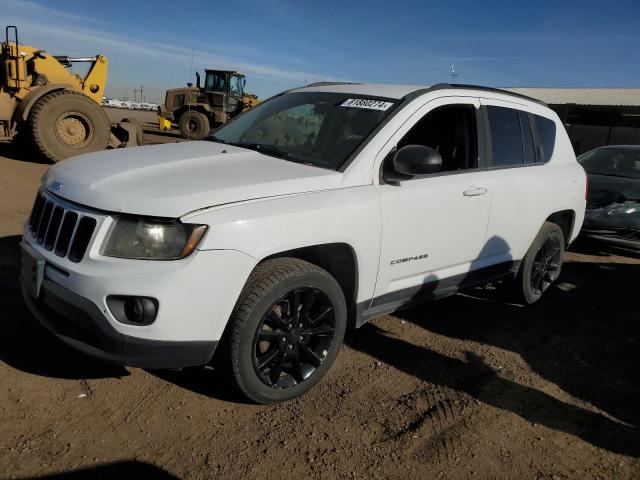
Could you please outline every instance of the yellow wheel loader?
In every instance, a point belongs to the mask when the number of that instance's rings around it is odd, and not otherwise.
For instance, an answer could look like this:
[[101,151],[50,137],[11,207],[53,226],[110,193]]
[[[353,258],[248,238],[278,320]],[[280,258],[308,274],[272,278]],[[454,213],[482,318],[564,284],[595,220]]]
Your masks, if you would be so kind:
[[160,106],[158,112],[159,127],[161,131],[170,129],[172,123],[176,124],[184,138],[199,140],[208,135],[212,128],[216,128],[242,112],[251,108],[261,102],[256,95],[243,92],[246,80],[242,73],[230,70],[218,70],[206,69],[204,86],[200,86],[200,74],[196,71],[196,85],[189,83],[186,87],[167,90],[165,98],[165,104]]
[[[100,104],[105,89],[108,66],[107,58],[101,55],[83,58],[71,58],[63,56],[53,56],[42,50],[19,44],[16,26],[7,26],[5,30],[5,42],[1,44],[0,57],[0,139],[11,139],[20,138],[32,145],[38,154],[54,162],[76,155],[123,145],[130,137],[136,144],[136,128],[140,126],[119,124],[115,131],[118,135],[112,133],[107,115]],[[78,61],[91,64],[83,78],[69,71],[69,67]]]

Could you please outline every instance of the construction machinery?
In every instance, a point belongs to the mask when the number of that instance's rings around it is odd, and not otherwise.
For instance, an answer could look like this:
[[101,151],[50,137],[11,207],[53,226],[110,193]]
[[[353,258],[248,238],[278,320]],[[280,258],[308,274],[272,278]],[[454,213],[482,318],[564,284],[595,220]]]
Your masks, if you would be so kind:
[[[43,50],[19,44],[17,26],[7,26],[5,30],[5,42],[1,44],[0,57],[0,139],[23,139],[34,147],[37,153],[50,160],[56,162],[72,156],[113,147],[136,144],[140,126],[121,121],[112,131],[106,114],[100,105],[106,84],[108,59],[100,54],[93,57],[73,58],[65,56],[52,56]],[[73,73],[69,68],[77,62],[88,63],[89,67],[84,76]]]
[[186,87],[167,90],[165,98],[165,104],[159,107],[158,115],[160,131],[165,130],[170,123],[177,124],[184,138],[199,140],[206,136],[212,128],[216,128],[242,112],[258,104],[259,100],[256,95],[243,92],[247,80],[242,73],[231,70],[220,70],[206,69],[204,86],[200,85],[201,79],[200,74],[196,71],[196,85],[189,83]]

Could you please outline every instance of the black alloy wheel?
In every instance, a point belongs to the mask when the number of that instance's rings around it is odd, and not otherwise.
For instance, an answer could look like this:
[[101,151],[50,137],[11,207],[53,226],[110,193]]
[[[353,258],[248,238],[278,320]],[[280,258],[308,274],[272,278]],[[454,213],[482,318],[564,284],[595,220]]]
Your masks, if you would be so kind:
[[335,332],[335,314],[334,309],[327,295],[315,288],[303,287],[291,291],[277,300],[264,315],[254,337],[253,356],[253,365],[260,379],[268,386],[274,388],[288,388],[302,383],[319,368],[327,355]]
[[347,306],[343,290],[337,281],[330,273],[318,266],[298,258],[282,257],[267,260],[256,266],[250,275],[239,297],[215,354],[214,362],[223,373],[231,385],[252,401],[264,404],[272,404],[296,398],[313,388],[328,372],[341,347],[347,323]]
[[526,254],[520,264],[513,286],[514,300],[529,305],[538,301],[549,288],[560,276],[565,248],[565,235],[562,229],[557,224],[550,222],[545,222],[539,231]]
[[536,295],[542,295],[558,277],[560,272],[561,259],[562,255],[562,246],[557,237],[551,236],[547,238],[538,251],[533,262],[530,276],[531,288]]

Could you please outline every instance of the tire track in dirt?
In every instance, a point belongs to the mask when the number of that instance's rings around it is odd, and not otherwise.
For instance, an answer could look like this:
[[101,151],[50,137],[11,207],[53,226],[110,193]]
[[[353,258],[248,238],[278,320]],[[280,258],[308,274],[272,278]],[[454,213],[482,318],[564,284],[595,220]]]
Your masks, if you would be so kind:
[[385,437],[378,443],[383,444],[399,442],[410,446],[405,451],[405,456],[409,459],[424,461],[428,459],[437,464],[444,463],[449,463],[460,455],[460,450],[463,446],[463,439],[465,432],[469,429],[467,420],[468,410],[472,402],[468,396],[447,388],[428,385],[420,388],[399,398],[385,426]]

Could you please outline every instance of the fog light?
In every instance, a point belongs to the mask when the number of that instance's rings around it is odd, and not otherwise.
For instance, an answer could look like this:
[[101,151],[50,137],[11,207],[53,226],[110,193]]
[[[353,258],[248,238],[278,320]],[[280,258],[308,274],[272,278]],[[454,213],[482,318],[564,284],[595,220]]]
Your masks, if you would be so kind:
[[154,298],[149,297],[127,296],[113,296],[107,297],[107,304],[111,312],[115,319],[122,323],[136,325],[148,325],[154,322],[157,316],[158,308],[158,301]]

